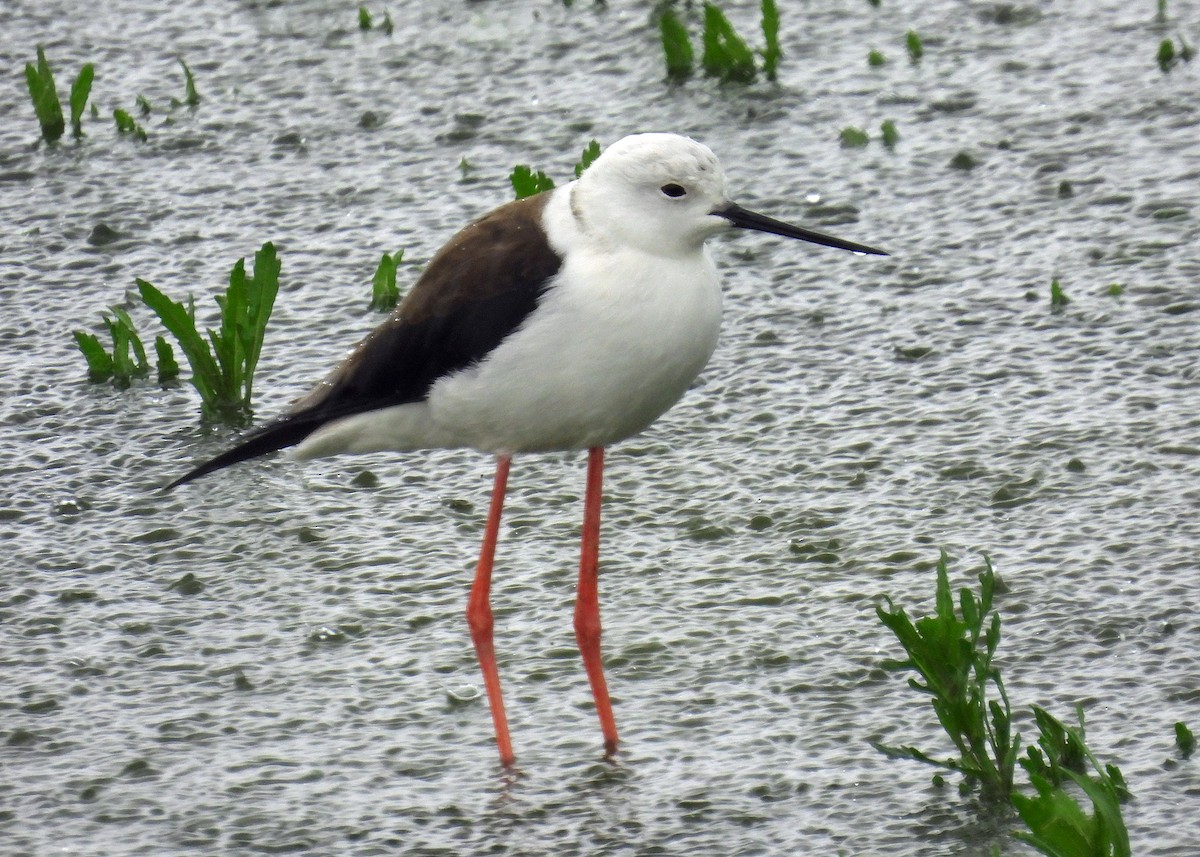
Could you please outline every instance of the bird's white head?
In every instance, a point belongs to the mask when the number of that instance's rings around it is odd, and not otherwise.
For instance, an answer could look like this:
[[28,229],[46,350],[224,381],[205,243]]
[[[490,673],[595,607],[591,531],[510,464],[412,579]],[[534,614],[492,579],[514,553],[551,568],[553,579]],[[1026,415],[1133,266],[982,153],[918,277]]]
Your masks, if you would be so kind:
[[625,137],[605,149],[598,159],[588,168],[572,190],[572,207],[589,233],[660,255],[678,255],[696,252],[708,237],[731,226],[729,221],[712,213],[728,203],[725,194],[725,175],[717,158],[706,146],[683,136],[664,133],[645,133]]
[[698,141],[668,133],[646,133],[627,136],[608,147],[571,187],[571,209],[585,232],[595,240],[634,247],[660,256],[680,256],[698,252],[706,239],[719,232],[734,227],[762,231],[862,253],[888,255],[883,251],[779,221],[741,208],[727,198],[725,174],[714,153]]

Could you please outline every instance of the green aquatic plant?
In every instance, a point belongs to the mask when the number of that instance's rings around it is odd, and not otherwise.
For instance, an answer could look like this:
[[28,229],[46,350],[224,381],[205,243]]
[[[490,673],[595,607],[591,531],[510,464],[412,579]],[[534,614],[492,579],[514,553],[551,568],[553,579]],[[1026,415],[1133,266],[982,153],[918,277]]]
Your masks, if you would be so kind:
[[197,90],[193,73],[181,56],[178,61],[184,73],[185,79],[185,94],[181,103],[186,106],[193,107],[199,104],[201,98]]
[[777,77],[777,69],[782,56],[782,52],[779,41],[779,17],[775,0],[761,0],[761,27],[764,35],[765,45],[761,53],[763,61],[763,73],[769,81],[775,81]]
[[[1038,706],[1031,706],[1039,731],[1037,746],[1030,746],[1020,764],[1026,771],[1036,794],[1032,796],[1014,792],[1010,799],[1029,830],[1014,832],[1015,837],[1030,844],[1049,857],[1090,857],[1095,854],[1110,857],[1131,857],[1131,850],[1120,804],[1131,797],[1122,774],[1114,764],[1102,765],[1086,744],[1082,707],[1077,707],[1078,727],[1068,726]],[[1077,787],[1092,803],[1092,813],[1088,812],[1065,786]]]
[[667,68],[668,79],[679,83],[692,75],[694,67],[694,53],[687,30],[672,11],[668,9],[659,17],[660,35]]
[[119,307],[110,307],[111,315],[102,315],[103,322],[109,333],[112,344],[112,352],[107,352],[95,334],[77,330],[72,333],[87,363],[89,380],[97,383],[111,380],[120,388],[127,388],[134,378],[146,377],[149,370],[144,346],[128,313]]
[[868,65],[872,67],[879,67],[885,65],[887,61],[885,55],[877,50],[873,49],[868,52],[867,59]]
[[574,171],[576,178],[581,177],[583,173],[599,156],[601,152],[601,148],[597,140],[593,139],[589,143],[584,149],[579,160],[575,166]]
[[[48,143],[56,142],[66,130],[61,103],[50,67],[42,47],[37,46],[37,64],[25,64],[26,83],[43,138]],[[74,136],[78,138],[83,136],[81,121],[86,107],[94,77],[94,66],[90,63],[83,65],[72,84],[69,96],[70,120]]]
[[755,79],[756,69],[754,54],[720,9],[712,3],[705,3],[704,10],[703,50],[701,64],[707,76],[719,78],[723,82],[749,83]]
[[893,120],[889,119],[882,122],[880,128],[881,136],[885,146],[890,149],[895,147],[900,139],[900,135]]
[[1181,35],[1178,35],[1180,48],[1176,49],[1174,42],[1169,38],[1162,41],[1159,46],[1156,57],[1160,69],[1165,73],[1180,62],[1190,62],[1194,55],[1194,50]]
[[1053,278],[1051,283],[1050,290],[1050,303],[1052,307],[1057,308],[1063,307],[1070,303],[1070,300],[1061,287],[1057,278]]
[[[554,181],[542,171],[534,171],[529,165],[517,165],[510,174],[509,178],[514,190],[516,199],[522,199],[552,189],[556,186]],[[601,153],[601,146],[593,138],[583,150],[579,159],[574,168],[574,177],[579,178]]]
[[69,98],[70,114],[70,120],[74,137],[79,138],[83,136],[82,125],[82,117],[86,107],[94,77],[94,66],[90,63],[86,63],[81,69],[72,85]]
[[1174,730],[1176,738],[1176,745],[1183,758],[1187,759],[1192,755],[1196,747],[1196,740],[1194,735],[1184,722],[1181,721],[1174,724]]
[[366,6],[359,6],[357,15],[358,19],[358,25],[360,30],[365,31],[372,29],[373,25],[373,21],[372,16],[369,10]]
[[[717,78],[722,82],[754,82],[759,69],[755,58],[756,54],[736,30],[721,9],[711,2],[703,4],[702,52],[700,64],[706,76]],[[667,9],[659,17],[660,36],[669,80],[680,82],[692,74],[695,63],[695,54],[686,28],[672,10]],[[774,80],[783,54],[779,39],[779,17],[776,0],[760,0],[761,27],[766,45],[756,53],[762,58],[762,72],[768,80]]]
[[113,116],[118,133],[127,134],[142,142],[147,142],[147,134],[140,124],[138,124],[128,112],[119,108],[114,110]]
[[403,258],[403,249],[393,254],[384,253],[377,268],[372,280],[372,297],[370,308],[375,311],[382,312],[390,312],[399,303],[399,293],[397,285],[397,267]]
[[919,34],[914,30],[909,29],[905,37],[906,49],[912,63],[917,63],[922,59],[924,52],[923,42]]
[[256,253],[252,275],[246,275],[244,258],[238,260],[231,271],[227,291],[216,299],[221,312],[219,329],[207,331],[207,340],[196,328],[194,303],[190,296],[186,306],[169,298],[149,282],[139,279],[137,285],[144,303],[157,314],[162,323],[178,342],[192,369],[191,382],[202,398],[202,413],[205,419],[240,424],[248,422],[251,412],[253,378],[260,354],[266,328],[278,289],[280,266],[274,246],[268,242]]
[[843,148],[859,148],[867,146],[869,142],[869,137],[867,133],[856,127],[849,126],[842,129],[839,134],[840,144]]
[[542,171],[534,171],[529,165],[518,165],[513,168],[509,178],[515,194],[515,198],[519,200],[553,188],[556,184]]
[[966,788],[978,787],[985,798],[1005,800],[1011,795],[1020,739],[1012,733],[1011,709],[1001,675],[992,662],[1000,637],[1001,617],[991,612],[996,580],[990,561],[985,557],[985,569],[979,574],[980,593],[962,589],[957,611],[948,581],[947,556],[943,550],[938,564],[934,614],[912,622],[904,610],[885,597],[886,607],[876,606],[877,617],[898,639],[908,656],[903,660],[887,660],[882,665],[888,671],[915,671],[920,679],[909,678],[909,686],[928,696],[939,722],[958,750],[958,758],[935,759],[912,746],[895,747],[873,742],[875,747],[890,757],[912,759],[962,774]]
[[[875,747],[890,757],[912,759],[963,775],[962,791],[977,789],[986,802],[1014,807],[1027,829],[1012,834],[1052,857],[1130,857],[1130,848],[1120,804],[1130,796],[1123,776],[1117,766],[1100,763],[1086,742],[1082,709],[1077,708],[1078,726],[1068,726],[1040,706],[1030,706],[1039,732],[1036,742],[1018,759],[1021,737],[1013,729],[1012,711],[1003,679],[994,659],[1000,641],[1001,619],[992,609],[997,580],[986,556],[977,592],[964,588],[959,594],[957,610],[948,580],[947,557],[943,550],[938,563],[934,614],[913,621],[885,596],[886,606],[876,607],[880,621],[894,633],[908,655],[904,661],[884,661],[886,670],[916,672],[908,686],[928,696],[941,726],[954,744],[959,757],[939,760],[912,746],[892,747],[873,741]],[[1015,780],[1018,763],[1028,777],[1032,795],[1018,789]],[[1076,789],[1092,802],[1091,813],[1079,804],[1075,796]]]

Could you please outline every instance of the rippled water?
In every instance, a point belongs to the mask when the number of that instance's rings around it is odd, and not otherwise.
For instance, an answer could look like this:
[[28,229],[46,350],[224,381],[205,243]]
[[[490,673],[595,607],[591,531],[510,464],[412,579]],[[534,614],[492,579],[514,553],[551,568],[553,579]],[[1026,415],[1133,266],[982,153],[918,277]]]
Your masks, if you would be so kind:
[[[197,2],[158,11],[114,0],[81,17],[73,3],[16,1],[0,12],[0,393],[5,439],[0,507],[0,853],[15,854],[854,854],[1028,853],[916,765],[885,761],[867,739],[942,747],[926,706],[878,664],[898,652],[873,614],[879,593],[927,606],[938,548],[949,550],[961,585],[989,552],[1004,582],[1002,665],[1015,705],[1086,709],[1091,746],[1123,769],[1136,798],[1125,810],[1138,855],[1195,854],[1200,777],[1194,761],[1174,764],[1173,721],[1199,726],[1200,334],[1198,327],[1200,134],[1195,63],[1162,75],[1153,60],[1160,38],[1178,33],[1200,43],[1198,8],[1179,2],[1162,30],[1150,2],[785,4],[780,84],[665,86],[648,5],[533,2],[393,4],[394,35],[358,32],[353,3]],[[378,254],[405,247],[405,282],[457,226],[507,198],[510,166],[530,162],[564,181],[584,144],[651,128],[689,133],[716,149],[743,204],[893,250],[883,261],[753,235],[721,240],[715,250],[728,286],[723,344],[695,391],[647,433],[612,450],[603,529],[604,648],[623,746],[617,765],[606,764],[570,627],[583,476],[583,456],[525,457],[515,463],[493,602],[519,775],[500,773],[463,612],[490,482],[490,461],[469,452],[250,464],[168,495],[157,487],[229,441],[229,430],[201,428],[190,388],[91,386],[70,337],[145,277],[173,295],[195,290],[203,312],[235,259],[274,239],[283,260],[283,285],[259,370],[259,414],[278,413],[378,319],[365,310]],[[19,69],[43,43],[64,87],[84,60],[97,64],[93,97],[105,115],[144,94],[155,105],[145,146],[118,138],[103,118],[85,121],[86,140],[41,147]],[[838,130],[892,118],[903,136],[898,148],[840,149]],[[177,54],[192,65],[203,100],[197,109],[164,110],[183,89]],[[903,33],[912,26],[925,36],[926,58],[915,68],[904,59]],[[742,30],[753,32],[757,3],[726,3]],[[1052,276],[1072,301],[1051,311]],[[98,223],[120,233],[113,243],[93,244]],[[969,172],[948,165],[961,150],[978,160]],[[891,59],[881,70],[864,62],[872,46]],[[145,309],[128,304],[143,331],[155,328]]]

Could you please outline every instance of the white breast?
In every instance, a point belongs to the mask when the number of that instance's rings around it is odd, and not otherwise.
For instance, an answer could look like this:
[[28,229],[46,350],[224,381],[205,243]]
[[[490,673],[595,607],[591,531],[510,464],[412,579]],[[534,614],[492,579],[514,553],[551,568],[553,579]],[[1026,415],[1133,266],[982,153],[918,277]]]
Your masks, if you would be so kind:
[[701,248],[686,256],[669,258],[589,240],[571,225],[566,193],[558,193],[545,212],[553,245],[564,254],[564,265],[533,314],[480,364],[435,383],[427,399],[431,421],[460,444],[499,453],[577,449],[610,444],[643,430],[679,399],[710,358],[717,344],[721,306],[719,283],[711,257]]

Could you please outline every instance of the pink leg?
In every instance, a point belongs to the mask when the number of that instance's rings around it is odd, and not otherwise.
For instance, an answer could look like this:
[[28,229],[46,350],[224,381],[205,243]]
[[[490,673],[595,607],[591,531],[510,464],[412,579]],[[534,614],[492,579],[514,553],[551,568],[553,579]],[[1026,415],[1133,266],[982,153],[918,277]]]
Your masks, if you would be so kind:
[[616,753],[618,738],[602,665],[600,650],[601,627],[598,598],[598,575],[599,537],[604,451],[603,447],[593,447],[589,451],[580,570],[574,623],[577,641],[591,686],[598,716],[600,720],[606,755]]
[[497,465],[492,496],[479,560],[467,607],[466,616],[482,672],[493,720],[501,764],[508,767],[515,761],[508,729],[493,646],[493,619],[490,603],[490,591],[491,575],[511,458],[505,455],[497,456]]

